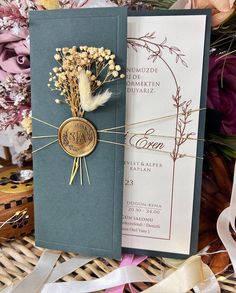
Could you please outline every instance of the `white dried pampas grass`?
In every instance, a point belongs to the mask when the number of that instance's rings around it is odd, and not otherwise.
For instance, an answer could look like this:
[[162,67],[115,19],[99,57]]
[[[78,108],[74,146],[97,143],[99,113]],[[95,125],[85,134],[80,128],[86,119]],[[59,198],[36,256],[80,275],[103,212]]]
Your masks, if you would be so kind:
[[108,89],[104,92],[103,93],[92,96],[91,90],[90,81],[84,70],[82,70],[79,76],[79,85],[80,101],[82,109],[89,112],[94,110],[103,105],[110,99],[112,94]]

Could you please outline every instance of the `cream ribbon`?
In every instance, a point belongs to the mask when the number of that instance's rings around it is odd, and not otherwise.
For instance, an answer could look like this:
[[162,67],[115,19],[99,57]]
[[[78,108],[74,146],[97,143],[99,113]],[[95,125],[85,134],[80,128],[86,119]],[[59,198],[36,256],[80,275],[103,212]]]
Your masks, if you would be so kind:
[[78,256],[68,260],[58,265],[54,268],[57,261],[61,254],[60,252],[56,252],[48,250],[45,250],[38,262],[33,272],[26,277],[26,278],[16,285],[4,289],[1,293],[40,293],[45,283],[49,283],[54,282],[69,274],[79,268],[91,261],[95,258],[89,257]]
[[150,277],[144,270],[139,267],[133,266],[128,266],[126,267],[122,267],[117,269],[101,278],[89,281],[77,281],[63,282],[47,284],[43,287],[42,293],[51,293],[55,292],[60,293],[84,293],[93,292],[110,288],[118,286],[129,283],[142,282],[146,282],[157,283],[157,277]]
[[[168,293],[181,292],[179,293],[185,292],[189,292],[189,290],[193,288],[195,293],[220,293],[221,291],[219,284],[214,274],[211,270],[206,264],[202,263],[200,268],[200,263],[191,263],[193,269],[190,273],[188,266],[185,266],[186,262],[181,266],[181,272],[178,279],[174,282],[170,277],[165,279],[168,284],[169,288],[166,287],[162,288],[158,288],[158,284],[142,292],[149,293],[157,293],[161,292],[165,293],[170,292]],[[196,286],[192,285],[195,282],[193,277],[196,273],[203,274],[203,280],[199,282],[198,281]],[[183,261],[173,260],[175,265],[172,267],[175,268],[183,263]],[[183,285],[181,285],[181,282],[184,282]],[[182,286],[180,289],[179,290],[179,286]],[[195,264],[197,266],[194,268]],[[163,283],[165,286],[164,280]],[[168,270],[167,273],[168,275]]]
[[79,256],[73,258],[58,265],[53,269],[57,261],[60,256],[60,252],[55,252],[46,250],[41,257],[33,272],[29,275],[21,282],[15,286],[7,288],[0,292],[5,293],[60,293],[87,293],[110,288],[129,283],[145,282],[158,283],[143,292],[148,293],[185,293],[194,287],[195,293],[220,293],[219,285],[214,275],[208,266],[202,264],[200,256],[195,256],[191,257],[182,263],[176,270],[170,269],[164,273],[161,271],[159,276],[150,276],[142,269],[140,267],[132,266],[121,267],[101,278],[89,281],[77,281],[53,283],[82,266],[95,259]]
[[221,290],[218,282],[214,274],[211,270],[207,265],[203,263],[202,265],[203,267],[204,281],[200,283],[195,287],[193,288],[195,293],[221,293]]
[[54,267],[61,254],[60,252],[45,250],[42,254],[35,268],[32,273],[28,275],[25,279],[16,285],[5,289],[0,292],[5,293],[39,293],[46,282]]
[[166,278],[162,273],[158,276],[150,276],[141,268],[134,266],[129,266],[120,268],[99,279],[88,281],[77,281],[46,284],[41,293],[87,293],[110,288],[129,283],[145,282],[158,283],[150,288],[142,291],[146,293],[184,293],[193,288],[195,289],[197,293],[220,293],[220,287],[214,275],[206,265],[203,265],[199,256],[193,256],[187,260],[175,271],[172,269],[166,272]]
[[40,292],[43,286],[47,280],[49,276],[61,254],[60,252],[45,250],[39,260],[38,264],[35,268],[33,272],[24,279],[24,281],[18,284],[13,288],[12,293],[34,292],[36,293]]
[[231,234],[230,227],[230,225],[235,233],[236,233],[235,221],[236,217],[236,165],[235,163],[234,172],[234,176],[232,190],[230,206],[227,208],[223,210],[218,219],[217,224],[217,230],[218,234],[228,253],[231,260],[232,265],[234,269],[234,273],[236,273],[236,242],[232,236]]

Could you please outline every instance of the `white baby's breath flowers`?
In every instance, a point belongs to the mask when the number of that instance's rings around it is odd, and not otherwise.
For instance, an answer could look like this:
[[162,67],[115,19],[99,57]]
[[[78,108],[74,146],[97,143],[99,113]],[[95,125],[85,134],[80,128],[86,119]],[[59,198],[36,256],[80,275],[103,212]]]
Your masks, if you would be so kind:
[[115,68],[115,66],[113,64],[109,66],[109,70],[114,70]]
[[[121,66],[115,62],[116,55],[111,52],[111,50],[103,47],[97,48],[96,47],[80,46],[78,51],[75,46],[70,48],[66,47],[62,48],[57,48],[54,58],[60,65],[54,67],[50,73],[49,83],[48,86],[53,91],[59,91],[59,95],[65,95],[65,102],[71,106],[72,115],[77,116],[83,112],[80,102],[80,89],[78,85],[82,72],[86,75],[90,85],[91,95],[95,94],[97,90],[105,84],[126,77],[121,71]],[[56,104],[59,100],[55,99]]]
[[111,50],[107,49],[106,48],[105,52],[107,55],[111,55]]
[[119,75],[117,71],[113,71],[112,73],[113,77],[118,77],[118,75]]
[[57,61],[61,60],[61,56],[59,54],[55,54],[54,57],[56,61]]
[[116,71],[120,71],[121,69],[120,65],[116,65],[115,68]]
[[86,70],[86,74],[87,76],[91,76],[92,74],[92,72],[90,70]]

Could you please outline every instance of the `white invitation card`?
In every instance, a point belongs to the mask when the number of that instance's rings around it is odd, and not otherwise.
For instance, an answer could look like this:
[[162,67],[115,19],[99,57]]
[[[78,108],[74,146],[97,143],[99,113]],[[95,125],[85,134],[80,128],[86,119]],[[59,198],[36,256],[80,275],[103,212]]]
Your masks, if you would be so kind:
[[209,11],[171,11],[136,14],[132,14],[128,19],[128,56],[127,67],[126,135],[123,213],[122,244],[124,251],[139,254],[181,256],[189,255],[196,252],[197,244],[203,153],[203,148],[208,61],[209,43]]

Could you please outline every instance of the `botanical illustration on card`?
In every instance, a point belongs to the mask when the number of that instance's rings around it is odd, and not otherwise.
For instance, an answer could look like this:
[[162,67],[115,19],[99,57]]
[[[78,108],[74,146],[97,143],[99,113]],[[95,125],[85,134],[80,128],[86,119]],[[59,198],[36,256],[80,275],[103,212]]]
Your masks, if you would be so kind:
[[[162,119],[175,119],[175,134],[173,138],[174,144],[172,150],[166,150],[164,143],[158,143],[153,141],[155,138],[155,129],[153,128],[148,129],[142,136],[136,134],[132,134],[128,141],[129,145],[138,149],[141,151],[144,149],[156,152],[166,153],[172,161],[172,178],[170,178],[171,190],[171,203],[173,200],[175,189],[175,185],[176,165],[178,160],[185,157],[191,157],[190,154],[181,153],[181,147],[189,140],[195,139],[195,133],[191,130],[192,112],[197,110],[191,108],[192,99],[182,97],[181,91],[181,87],[175,74],[175,69],[168,61],[171,54],[173,59],[174,57],[176,65],[181,65],[188,68],[188,64],[185,60],[185,55],[177,46],[169,45],[167,37],[159,43],[155,32],[147,32],[146,34],[140,37],[128,37],[127,48],[133,50],[134,54],[142,54],[141,51],[145,50],[148,54],[147,60],[151,61],[154,63],[162,62],[169,72],[168,78],[174,80],[175,88],[173,93],[169,98],[169,103],[172,104],[174,111],[169,115],[167,114],[162,117],[156,117]],[[170,215],[170,226],[168,239],[171,239],[171,219],[172,215]],[[166,133],[166,138],[168,138],[168,133]]]

